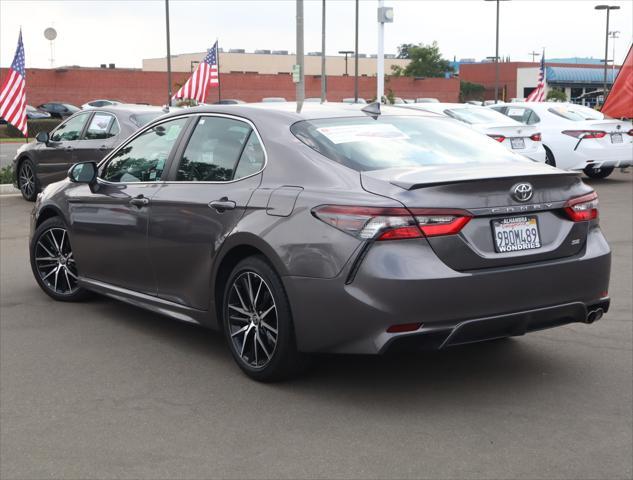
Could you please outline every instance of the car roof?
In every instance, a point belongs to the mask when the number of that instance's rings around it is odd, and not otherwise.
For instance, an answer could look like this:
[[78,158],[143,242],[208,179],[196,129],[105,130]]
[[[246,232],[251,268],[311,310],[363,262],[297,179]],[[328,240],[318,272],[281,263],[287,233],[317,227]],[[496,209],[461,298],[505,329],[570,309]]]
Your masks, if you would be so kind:
[[103,111],[113,113],[128,113],[132,114],[137,113],[143,113],[160,112],[167,113],[162,107],[146,105],[128,104],[117,104],[115,105],[109,105],[88,110],[83,110],[92,112],[95,111]]
[[[252,103],[226,106],[222,105],[208,105],[184,109],[167,114],[164,118],[186,114],[215,113],[242,116],[248,119],[275,119],[288,124],[303,120],[309,120],[331,118],[358,117],[367,117],[369,114],[362,111],[368,104],[351,104],[330,102],[322,104],[309,102],[304,103],[300,113],[296,113],[296,102],[279,102],[277,103]],[[429,116],[436,117],[437,115],[431,112],[381,105],[381,114],[389,116],[400,116],[404,115],[419,116]]]

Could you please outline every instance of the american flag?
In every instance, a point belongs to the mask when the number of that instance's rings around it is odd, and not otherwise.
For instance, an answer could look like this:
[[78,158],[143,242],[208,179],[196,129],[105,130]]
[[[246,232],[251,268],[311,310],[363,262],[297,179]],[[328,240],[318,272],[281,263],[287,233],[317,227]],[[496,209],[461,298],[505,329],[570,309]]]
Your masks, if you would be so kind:
[[25,57],[21,30],[20,30],[17,48],[11,67],[8,71],[8,75],[0,88],[0,116],[13,125],[27,137],[26,97],[25,90]]
[[218,62],[218,42],[216,41],[212,48],[208,50],[207,54],[188,80],[178,91],[173,97],[175,99],[193,99],[200,103],[205,102],[209,85],[214,86],[219,85]]
[[543,52],[540,64],[539,74],[537,87],[530,93],[526,100],[528,102],[543,102],[545,97],[545,65],[544,58],[545,54]]

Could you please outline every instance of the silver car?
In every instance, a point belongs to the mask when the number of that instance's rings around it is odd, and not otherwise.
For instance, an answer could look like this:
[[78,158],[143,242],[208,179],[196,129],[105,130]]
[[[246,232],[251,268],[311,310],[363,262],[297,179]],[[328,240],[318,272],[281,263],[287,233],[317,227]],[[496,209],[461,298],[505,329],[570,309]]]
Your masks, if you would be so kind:
[[179,320],[222,330],[237,365],[252,378],[263,381],[277,380],[298,372],[311,352],[377,354],[400,349],[440,348],[516,335],[575,322],[592,323],[609,308],[610,249],[598,225],[598,195],[575,174],[527,160],[465,126],[434,114],[377,105],[307,104],[299,114],[294,103],[198,107],[166,115],[139,130],[98,163],[84,162],[71,167],[67,179],[48,186],[39,196],[33,213],[30,251],[33,274],[41,289],[56,300],[75,301],[94,291]]

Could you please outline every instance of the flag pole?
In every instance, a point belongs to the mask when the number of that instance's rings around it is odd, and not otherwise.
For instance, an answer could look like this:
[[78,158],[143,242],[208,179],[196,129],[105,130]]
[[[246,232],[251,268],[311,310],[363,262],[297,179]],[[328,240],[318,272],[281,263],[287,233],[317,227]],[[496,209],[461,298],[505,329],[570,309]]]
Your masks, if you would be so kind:
[[218,73],[218,102],[222,101],[221,100],[221,84],[220,63],[219,41],[216,36],[216,57]]

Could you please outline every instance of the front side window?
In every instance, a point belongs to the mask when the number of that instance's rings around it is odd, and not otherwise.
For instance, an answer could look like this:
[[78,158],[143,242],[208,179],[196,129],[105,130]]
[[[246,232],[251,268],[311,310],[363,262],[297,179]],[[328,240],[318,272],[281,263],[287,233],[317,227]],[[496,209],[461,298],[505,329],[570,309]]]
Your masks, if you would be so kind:
[[164,122],[150,128],[125,145],[114,154],[103,170],[101,178],[110,182],[153,182],[161,179],[167,160],[181,132],[188,120],[186,117],[175,120]]
[[384,115],[375,120],[369,117],[336,118],[302,121],[295,123],[291,128],[292,133],[305,144],[327,157],[357,171],[365,171],[401,167],[462,164],[480,164],[522,161],[520,156],[513,154],[497,142],[467,127],[454,122],[447,118],[407,116],[388,116]]
[[116,119],[113,115],[105,113],[95,113],[87,128],[84,138],[87,139],[106,139],[118,134],[118,125]]
[[55,130],[51,136],[51,141],[55,142],[79,140],[84,127],[90,115],[86,113],[71,118],[62,124]]
[[[261,168],[263,161],[259,164],[260,168],[252,170],[259,160],[258,149],[263,156],[263,150],[251,128],[246,122],[220,117],[201,117],[189,141],[179,165],[176,176],[176,181],[188,181],[192,182],[201,181],[229,181],[254,173]],[[241,158],[245,159],[242,166]],[[238,178],[236,171],[240,174]]]

